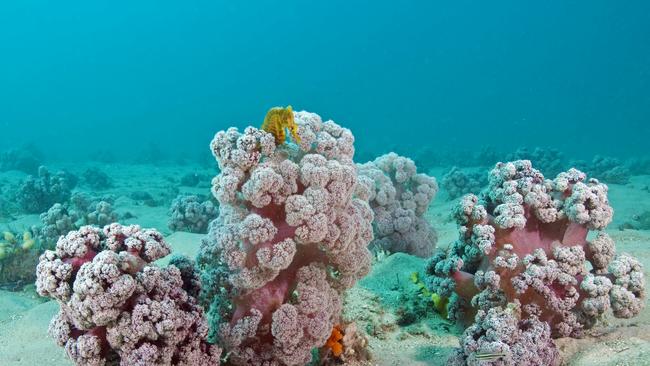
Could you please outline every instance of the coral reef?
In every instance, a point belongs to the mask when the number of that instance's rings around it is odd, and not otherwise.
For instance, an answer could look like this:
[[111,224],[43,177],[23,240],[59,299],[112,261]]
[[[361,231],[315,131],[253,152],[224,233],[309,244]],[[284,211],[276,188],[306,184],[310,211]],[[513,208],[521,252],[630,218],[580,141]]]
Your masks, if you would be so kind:
[[176,231],[186,231],[196,233],[207,233],[209,223],[217,217],[218,213],[218,207],[210,200],[203,200],[199,197],[195,195],[180,195],[173,201],[169,211],[170,218],[168,222],[169,229]]
[[70,213],[66,205],[56,203],[45,212],[40,215],[41,225],[32,227],[32,231],[38,241],[40,246],[44,248],[53,248],[58,240],[60,236],[64,235],[68,232],[78,228],[77,223],[78,218],[75,213]]
[[92,167],[85,170],[82,174],[83,181],[86,185],[92,189],[99,190],[104,190],[112,187],[113,185],[112,180],[105,172],[100,169],[96,167]]
[[593,177],[603,181],[603,182],[617,184],[628,184],[630,176],[630,171],[628,167],[621,163],[620,159],[609,157],[605,157],[596,155],[590,163],[582,161],[577,161],[573,162],[573,165],[580,170],[583,171]]
[[102,229],[86,226],[69,233],[58,241],[54,251],[49,250],[42,254],[37,269],[36,287],[39,294],[57,300],[61,310],[51,321],[49,333],[59,346],[64,347],[69,357],[78,365],[103,365],[107,364],[134,365],[219,365],[221,349],[204,341],[208,331],[202,308],[186,290],[197,283],[185,283],[180,270],[172,265],[162,269],[150,263],[169,254],[170,248],[156,230],[144,230],[137,226],[124,226],[113,224]]
[[46,167],[42,166],[38,168],[38,176],[28,176],[20,186],[16,195],[16,201],[21,209],[27,213],[40,213],[45,211],[55,203],[61,203],[65,202],[70,198],[71,190],[75,187],[77,179],[68,172],[60,171],[55,174],[51,174]]
[[312,358],[312,350],[325,346],[335,326],[341,323],[342,293],[370,270],[371,256],[366,246],[372,239],[372,212],[367,202],[354,195],[357,184],[356,168],[352,160],[354,138],[350,131],[331,121],[323,122],[318,115],[306,112],[296,112],[295,116],[297,144],[277,141],[274,135],[249,126],[242,134],[235,128],[218,132],[210,145],[222,172],[213,179],[213,193],[219,202],[219,217],[210,226],[209,234],[202,244],[197,262],[202,269],[203,297],[208,303],[210,320],[219,334],[214,334],[228,354],[228,363],[236,365],[306,365]]
[[477,365],[486,366],[509,365],[542,365],[555,366],[561,363],[559,353],[551,338],[549,324],[539,321],[536,316],[521,320],[521,312],[517,305],[509,304],[505,308],[497,307],[479,311],[476,317],[476,322],[466,330],[460,340],[461,346],[447,361],[447,366],[456,366]]
[[435,178],[417,172],[417,168],[412,160],[393,153],[389,153],[378,158],[374,161],[358,165],[359,183],[358,196],[368,199],[375,216],[373,221],[374,237],[372,246],[393,252],[404,252],[423,257],[427,257],[431,255],[436,244],[437,236],[434,230],[423,216],[438,191],[438,187]]
[[99,198],[94,198],[82,192],[75,192],[68,202],[64,204],[56,203],[45,212],[40,215],[41,225],[32,227],[31,231],[36,237],[41,248],[52,249],[61,235],[65,235],[69,231],[75,230],[84,225],[93,225],[102,227],[118,220],[118,215],[114,211],[111,203],[111,199],[107,197]]
[[33,146],[25,146],[25,147],[7,150],[0,153],[0,171],[16,170],[24,172],[28,174],[36,174],[44,158],[43,154]]
[[478,194],[487,184],[487,178],[484,174],[477,172],[468,172],[454,166],[443,177],[441,183],[442,188],[447,192],[449,201],[469,193]]
[[[545,172],[549,176],[555,176],[563,170],[565,169],[566,161],[564,155],[559,150],[552,148],[546,148],[536,147],[532,150],[526,147],[520,147],[513,153],[507,154],[506,161],[524,160],[528,160],[541,171]],[[496,160],[491,162],[494,164],[498,161]]]
[[70,200],[70,210],[72,214],[77,220],[77,226],[92,225],[103,227],[118,220],[118,215],[113,208],[113,198],[109,196],[99,197],[93,197],[84,193],[74,193]]
[[[437,252],[427,265],[429,289],[441,296],[449,299],[448,309],[449,317],[461,321],[469,321],[478,309],[474,327],[467,330],[467,336],[474,334],[471,340],[464,343],[465,351],[470,351],[482,343],[486,352],[495,352],[493,336],[502,330],[487,331],[495,326],[487,323],[503,317],[508,306],[521,307],[520,315],[503,320],[522,331],[514,339],[511,330],[503,333],[511,338],[500,340],[506,344],[528,343],[529,331],[546,340],[545,332],[537,322],[547,323],[552,336],[578,337],[611,308],[615,317],[628,318],[634,316],[643,308],[645,295],[643,272],[640,262],[626,254],[615,255],[614,241],[602,230],[612,221],[613,211],[607,199],[607,186],[575,169],[560,174],[553,180],[545,179],[541,172],[533,168],[530,161],[498,163],[489,175],[489,185],[480,196],[466,195],[453,212],[459,225],[459,238],[446,250]],[[593,240],[586,240],[590,230],[599,231]],[[548,347],[535,352],[548,352]]]

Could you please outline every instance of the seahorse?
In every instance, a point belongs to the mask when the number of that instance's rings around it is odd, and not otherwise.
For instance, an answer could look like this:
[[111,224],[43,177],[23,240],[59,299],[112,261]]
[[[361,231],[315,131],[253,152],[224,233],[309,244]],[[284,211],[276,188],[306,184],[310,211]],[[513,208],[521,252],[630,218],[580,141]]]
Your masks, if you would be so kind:
[[285,128],[288,129],[293,139],[298,143],[300,143],[300,138],[297,133],[298,127],[295,122],[292,108],[290,105],[285,108],[281,107],[272,107],[267,113],[262,124],[261,129],[274,135],[275,139],[277,145],[283,144],[286,139],[286,135]]

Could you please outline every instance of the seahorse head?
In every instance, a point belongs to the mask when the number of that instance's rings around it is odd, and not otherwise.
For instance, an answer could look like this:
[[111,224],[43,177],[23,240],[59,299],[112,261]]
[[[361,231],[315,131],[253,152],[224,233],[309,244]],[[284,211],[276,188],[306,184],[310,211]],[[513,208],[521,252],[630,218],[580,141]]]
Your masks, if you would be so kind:
[[289,131],[292,137],[297,143],[301,142],[300,138],[298,134],[298,126],[295,122],[295,121],[293,112],[291,104],[284,109],[284,124],[287,128]]

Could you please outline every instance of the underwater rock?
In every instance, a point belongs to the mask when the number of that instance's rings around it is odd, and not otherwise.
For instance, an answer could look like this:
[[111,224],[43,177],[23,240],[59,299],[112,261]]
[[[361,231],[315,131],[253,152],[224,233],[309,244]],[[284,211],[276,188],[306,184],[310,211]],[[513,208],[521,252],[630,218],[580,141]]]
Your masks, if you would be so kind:
[[593,177],[603,181],[603,182],[617,184],[628,184],[630,177],[630,172],[628,167],[622,164],[620,160],[615,158],[596,155],[590,163],[582,161],[576,161],[572,163],[576,168],[588,174]]
[[634,215],[631,221],[627,221],[620,225],[620,229],[646,230],[650,230],[650,211],[645,211],[638,215]]
[[129,198],[130,198],[140,204],[142,204],[151,207],[155,207],[160,205],[160,202],[159,202],[153,198],[153,196],[149,193],[145,191],[134,191],[129,194]]
[[70,197],[71,191],[76,185],[77,178],[71,174],[63,171],[60,171],[53,175],[48,171],[46,167],[42,166],[38,168],[38,176],[28,176],[23,182],[16,193],[16,200],[20,208],[27,213],[40,213],[45,211],[55,203],[65,203]]
[[357,195],[368,200],[374,214],[373,226],[374,234],[374,239],[371,246],[392,252],[403,252],[422,257],[427,257],[431,255],[437,241],[437,235],[435,231],[423,216],[438,192],[438,186],[435,178],[417,172],[417,168],[412,160],[393,153],[388,153],[371,162],[357,165],[359,180]]
[[202,177],[202,176],[196,173],[187,173],[181,177],[180,184],[181,186],[194,187],[198,185]]
[[129,196],[132,200],[137,201],[142,201],[153,200],[153,197],[148,192],[144,191],[134,191],[129,194]]
[[207,233],[209,223],[215,219],[218,215],[218,208],[211,200],[203,200],[195,195],[180,195],[173,201],[169,211],[170,218],[168,222],[169,229],[176,231],[186,231],[194,233]]
[[112,179],[104,172],[100,169],[96,167],[92,167],[85,170],[82,175],[85,184],[92,189],[99,190],[103,190],[113,187]]
[[[498,163],[489,175],[489,186],[478,196],[466,195],[455,209],[455,217],[459,225],[459,239],[433,256],[427,267],[429,289],[441,296],[449,299],[448,309],[449,317],[467,323],[478,310],[475,322],[480,322],[491,308],[505,309],[511,303],[519,304],[522,313],[518,321],[542,322],[548,324],[552,336],[580,337],[585,329],[593,327],[601,316],[611,309],[615,317],[628,318],[637,315],[644,306],[645,294],[643,268],[637,260],[626,254],[615,255],[614,241],[602,230],[612,221],[613,211],[607,199],[607,186],[575,169],[560,174],[553,180],[545,179],[541,172],[533,168],[529,160],[506,163]],[[586,238],[590,230],[598,230],[597,236],[591,242]]]
[[371,259],[367,246],[372,238],[372,212],[367,202],[354,195],[357,182],[356,168],[352,160],[354,138],[350,131],[331,121],[323,122],[317,114],[298,112],[294,114],[299,144],[287,143],[276,144],[274,135],[250,126],[241,133],[235,128],[218,132],[210,146],[222,172],[213,179],[213,193],[219,202],[219,216],[210,226],[209,234],[202,244],[197,262],[202,271],[203,289],[202,299],[208,299],[210,322],[219,332],[216,336],[229,356],[229,363],[236,365],[261,364],[306,365],[312,358],[312,349],[325,346],[335,326],[341,323],[342,293],[369,271]]
[[487,179],[486,175],[478,172],[467,172],[455,166],[443,176],[441,184],[442,188],[447,192],[449,201],[466,194],[471,193],[479,193],[487,184]]
[[12,149],[0,153],[0,171],[16,170],[24,172],[28,174],[38,174],[38,168],[41,166],[45,156],[33,146],[27,146],[22,148]]
[[14,220],[14,214],[18,212],[18,208],[16,203],[14,199],[1,188],[0,189],[0,223],[10,222]]
[[64,347],[69,358],[77,365],[103,365],[107,363],[126,365],[219,365],[221,350],[205,341],[208,331],[202,307],[183,289],[196,284],[185,284],[180,270],[172,264],[162,269],[150,263],[169,254],[170,248],[160,233],[151,229],[141,229],[138,225],[126,226],[112,224],[101,229],[89,226],[70,232],[59,240],[54,251],[47,250],[41,257],[37,269],[36,287],[39,294],[57,300],[61,308],[50,324],[49,333],[59,346]]

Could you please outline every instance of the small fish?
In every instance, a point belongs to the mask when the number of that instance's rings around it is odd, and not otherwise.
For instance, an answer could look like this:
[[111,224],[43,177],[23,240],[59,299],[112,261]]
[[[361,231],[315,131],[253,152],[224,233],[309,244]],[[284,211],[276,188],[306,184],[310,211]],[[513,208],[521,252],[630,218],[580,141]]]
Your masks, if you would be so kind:
[[261,129],[274,135],[276,144],[280,145],[284,143],[286,139],[286,135],[285,128],[288,129],[293,139],[298,143],[300,143],[300,138],[297,133],[298,131],[298,126],[295,122],[292,107],[289,106],[285,108],[279,107],[271,108],[267,113],[262,124]]
[[496,360],[500,358],[504,358],[508,355],[507,354],[506,352],[480,352],[475,354],[475,358],[478,360],[483,361],[492,361]]
[[443,317],[447,319],[449,315],[448,314],[447,307],[449,299],[447,297],[443,297],[435,293],[431,293],[431,300],[433,301],[434,307]]
[[412,272],[410,276],[411,283],[418,284],[419,280],[419,276],[418,272]]

